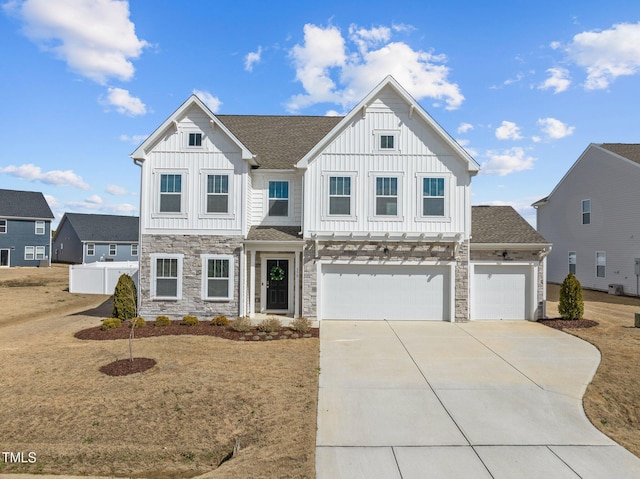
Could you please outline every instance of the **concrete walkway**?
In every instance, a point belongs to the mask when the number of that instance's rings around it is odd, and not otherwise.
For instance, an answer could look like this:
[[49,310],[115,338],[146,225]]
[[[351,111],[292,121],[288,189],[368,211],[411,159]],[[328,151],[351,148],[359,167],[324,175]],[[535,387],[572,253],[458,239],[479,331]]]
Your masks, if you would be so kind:
[[584,414],[581,399],[601,360],[598,350],[582,340],[535,323],[523,322],[485,322],[456,324],[435,322],[323,321],[321,327],[320,379],[316,460],[317,479],[376,479],[531,478],[640,479],[640,460],[594,428]]

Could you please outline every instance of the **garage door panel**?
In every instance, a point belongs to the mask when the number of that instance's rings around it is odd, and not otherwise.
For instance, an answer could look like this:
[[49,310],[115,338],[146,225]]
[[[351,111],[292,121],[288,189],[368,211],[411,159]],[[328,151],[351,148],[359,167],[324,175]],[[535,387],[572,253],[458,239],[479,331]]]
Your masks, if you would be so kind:
[[472,319],[477,320],[520,320],[529,319],[531,282],[531,271],[528,265],[475,265],[472,286],[473,290]]
[[323,319],[336,319],[399,320],[422,319],[442,320],[448,318],[449,278],[449,271],[447,266],[367,265],[323,265],[322,271],[321,300],[322,308],[321,313]]

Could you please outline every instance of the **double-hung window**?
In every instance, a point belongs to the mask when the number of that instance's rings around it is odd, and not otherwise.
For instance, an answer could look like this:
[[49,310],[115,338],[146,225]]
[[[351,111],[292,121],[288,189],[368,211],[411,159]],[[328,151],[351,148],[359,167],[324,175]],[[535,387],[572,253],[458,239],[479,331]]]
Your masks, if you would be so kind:
[[183,210],[181,209],[182,187],[182,175],[178,174],[161,174],[160,179],[160,197],[159,212],[164,213],[179,213]]
[[568,255],[568,259],[569,273],[576,274],[577,255],[576,252],[569,251]]
[[35,258],[35,247],[33,246],[25,246],[24,260],[34,260]]
[[45,246],[36,246],[35,249],[35,258],[36,260],[40,260],[45,259]]
[[94,256],[95,254],[95,244],[93,243],[87,243],[86,250],[87,256]]
[[181,295],[182,255],[175,255],[153,254],[151,256],[153,272],[152,281],[152,296],[156,299],[180,299]]
[[351,177],[335,176],[329,176],[329,215],[338,215],[347,216],[351,214]]
[[117,245],[115,244],[109,244],[109,256],[116,256],[117,254]]
[[5,219],[0,219],[0,233],[6,233],[7,231],[7,220]]
[[233,299],[233,291],[234,259],[232,255],[203,255],[203,286],[202,291],[204,300],[229,300]]
[[229,213],[229,175],[207,175],[207,187],[206,210],[207,213]]
[[585,199],[587,200],[582,200],[582,223],[583,225],[587,225],[591,223],[591,200],[589,199]]
[[268,216],[273,217],[285,217],[289,216],[289,181],[269,181],[268,200]]
[[131,256],[138,256],[138,246],[140,246],[136,243],[132,243],[131,246]]
[[398,177],[375,177],[375,212],[376,216],[398,216]]
[[45,222],[43,221],[35,221],[35,234],[38,235],[44,235],[45,233]]
[[445,216],[445,182],[444,178],[439,178],[425,177],[423,179],[422,192],[422,216]]
[[596,277],[601,278],[605,278],[606,276],[606,252],[596,252]]

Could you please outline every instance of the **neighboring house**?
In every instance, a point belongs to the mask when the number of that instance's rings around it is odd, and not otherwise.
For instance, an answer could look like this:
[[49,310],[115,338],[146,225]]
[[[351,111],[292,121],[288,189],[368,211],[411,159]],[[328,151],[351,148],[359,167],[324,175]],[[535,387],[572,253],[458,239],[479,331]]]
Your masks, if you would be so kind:
[[[484,208],[472,225],[471,180],[480,167],[393,78],[387,77],[345,117],[215,115],[195,96],[189,97],[131,156],[141,168],[140,311],[145,316],[193,314],[203,318],[219,314],[232,316],[276,313],[320,319],[412,319],[462,321],[470,319],[535,319],[543,313],[544,257],[550,246],[510,208]],[[477,228],[479,238],[469,242]]]
[[532,205],[537,208],[537,230],[554,244],[553,251],[548,258],[548,278],[550,282],[561,283],[570,271],[574,273],[583,286],[590,289],[609,291],[609,285],[621,285],[625,294],[637,295],[640,270],[640,238],[640,144],[590,144],[549,195]]
[[65,213],[53,237],[53,262],[59,262],[81,264],[102,261],[138,261],[139,251],[139,217],[93,214]]
[[39,192],[0,189],[0,267],[21,266],[39,266],[42,260],[46,260],[50,265],[51,237],[51,224],[54,216],[43,194]]

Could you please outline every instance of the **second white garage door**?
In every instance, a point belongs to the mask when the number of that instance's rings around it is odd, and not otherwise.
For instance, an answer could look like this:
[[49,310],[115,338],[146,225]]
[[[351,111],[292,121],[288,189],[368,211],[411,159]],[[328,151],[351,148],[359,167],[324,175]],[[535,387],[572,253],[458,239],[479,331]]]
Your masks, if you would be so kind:
[[437,266],[326,264],[322,266],[320,294],[321,314],[322,319],[403,320],[449,320],[449,266]]
[[472,294],[473,299],[472,303],[471,318],[475,320],[516,320],[531,319],[531,267],[527,265],[482,265],[476,264],[473,269]]

